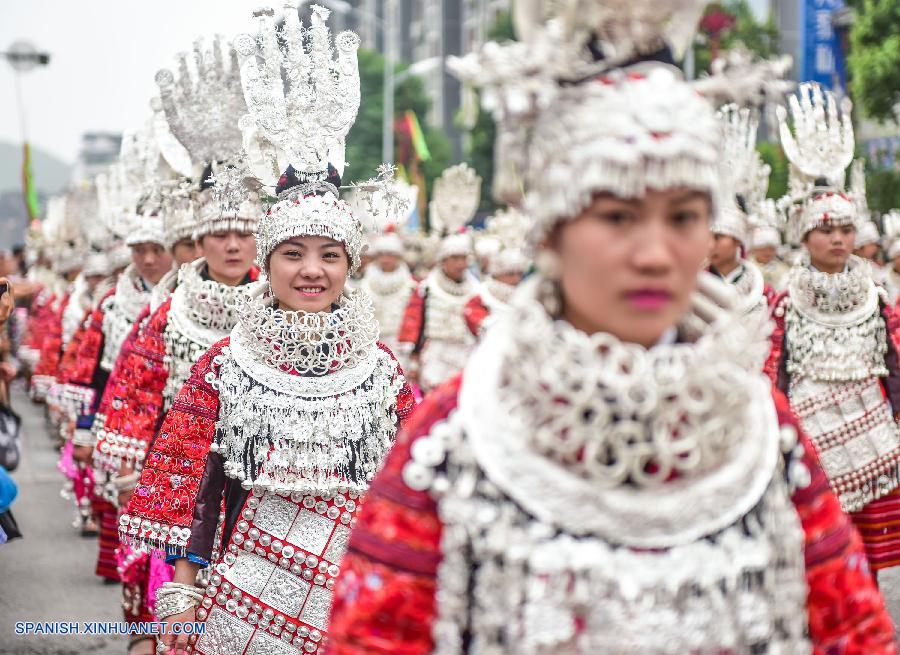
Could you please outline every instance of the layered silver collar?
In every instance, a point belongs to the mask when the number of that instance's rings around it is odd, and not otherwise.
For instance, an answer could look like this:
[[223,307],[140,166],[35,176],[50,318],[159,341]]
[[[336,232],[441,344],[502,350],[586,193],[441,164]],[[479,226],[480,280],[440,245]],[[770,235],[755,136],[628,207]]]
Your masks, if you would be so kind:
[[427,280],[429,287],[433,290],[455,298],[464,298],[470,296],[475,289],[475,283],[469,275],[465,274],[462,281],[457,282],[446,275],[439,266],[429,273]]
[[377,296],[389,296],[408,291],[414,284],[409,268],[405,263],[401,263],[393,272],[385,272],[374,265],[367,267],[363,281],[367,291]]
[[251,358],[278,371],[292,372],[302,376],[322,376],[344,368],[351,368],[371,354],[377,340],[378,330],[371,298],[361,290],[345,291],[338,301],[338,306],[334,311],[313,313],[284,311],[274,306],[272,298],[266,294],[262,287],[238,298],[236,305],[238,319],[233,333]]
[[170,321],[174,321],[180,331],[193,340],[208,347],[228,335],[238,321],[237,300],[248,293],[247,285],[229,286],[210,279],[204,279],[202,274],[207,260],[201,258],[193,262],[182,265],[178,273],[178,285],[173,294],[169,316]]
[[[769,325],[765,317],[741,315],[733,289],[703,272],[691,314],[685,319],[685,331],[702,333],[694,342],[660,345],[650,349],[622,342],[606,332],[588,336],[562,320],[553,320],[535,297],[539,280],[526,281],[514,299],[514,310],[489,332],[466,369],[458,409],[477,460],[490,479],[534,516],[574,534],[592,534],[633,547],[667,547],[685,543],[724,528],[756,504],[772,478],[778,454],[778,428],[767,383],[760,372],[768,350]],[[685,520],[685,507],[691,508],[690,521]]]
[[788,287],[792,305],[795,310],[811,320],[827,325],[836,326],[858,323],[868,318],[877,307],[878,293],[873,281],[869,264],[859,257],[851,255],[846,272],[831,274],[818,271],[810,267],[809,254],[804,254],[800,261],[791,270]]

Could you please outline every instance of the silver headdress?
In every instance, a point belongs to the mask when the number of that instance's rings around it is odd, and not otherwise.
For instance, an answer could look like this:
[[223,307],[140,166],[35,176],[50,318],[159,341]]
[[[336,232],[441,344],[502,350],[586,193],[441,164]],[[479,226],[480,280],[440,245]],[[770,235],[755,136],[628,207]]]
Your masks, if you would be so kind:
[[193,231],[193,238],[198,239],[205,235],[218,232],[233,231],[245,233],[253,233],[257,230],[259,223],[265,212],[256,189],[251,186],[242,158],[234,161],[212,164],[213,174],[209,179],[214,185],[204,193],[203,201],[199,211],[199,220]]
[[189,64],[187,53],[179,53],[177,78],[169,69],[160,70],[156,75],[162,108],[172,134],[187,149],[195,172],[214,161],[220,160],[240,152],[243,139],[237,122],[246,111],[246,107],[240,82],[235,51],[216,36],[209,49],[205,49],[201,40],[195,41],[193,49],[193,72]]
[[787,123],[788,113],[782,108],[778,109],[782,145],[786,155],[792,165],[793,183],[792,193],[794,201],[802,201],[802,206],[791,211],[789,228],[794,241],[800,241],[810,231],[824,225],[848,225],[858,223],[858,212],[852,201],[843,191],[845,172],[853,159],[854,149],[853,127],[850,115],[851,101],[845,97],[839,105],[833,94],[814,83],[800,84],[797,95],[789,98],[790,113],[793,120],[793,134]]
[[[483,88],[484,107],[492,111],[498,124],[496,148],[495,196],[504,203],[520,206],[533,223],[532,241],[539,243],[558,221],[574,218],[590,203],[595,193],[607,192],[623,197],[636,197],[648,190],[683,186],[715,195],[718,187],[719,129],[712,106],[681,78],[677,68],[659,63],[636,64],[627,71],[615,68],[667,46],[682,46],[689,41],[705,2],[685,0],[669,3],[573,1],[553,3],[517,3],[515,21],[520,41],[508,45],[486,44],[481,52],[451,63],[454,71],[464,80]],[[551,7],[552,15],[548,21],[540,7]]]
[[101,194],[104,198],[106,216],[110,230],[128,245],[140,243],[155,243],[166,246],[167,242],[159,206],[161,195],[161,185],[174,178],[174,173],[162,157],[156,137],[152,118],[135,130],[128,130],[124,133],[118,161],[112,165],[103,183]]
[[896,256],[900,255],[900,211],[896,210],[892,210],[883,216],[884,236],[885,248],[888,260],[893,260]]
[[700,79],[694,85],[702,94],[718,105],[731,102],[741,106],[761,106],[770,103],[777,103],[794,88],[794,82],[783,79],[790,70],[793,58],[789,55],[783,55],[767,60],[758,57],[740,43],[713,61],[711,65],[711,74]]
[[47,249],[48,255],[56,272],[65,274],[78,268],[82,265],[86,246],[76,215],[68,208],[69,202],[66,195],[49,198],[46,217],[42,223],[42,230]]
[[488,266],[488,273],[493,276],[508,273],[524,273],[531,263],[528,254],[527,235],[525,231],[528,223],[516,208],[508,208],[497,212],[485,221],[485,233],[496,239],[500,246],[499,251],[490,258]]
[[302,29],[295,5],[285,7],[283,27],[278,31],[271,8],[254,12],[259,24],[257,36],[241,35],[234,42],[241,64],[241,79],[248,111],[240,122],[248,168],[261,183],[279,192],[279,200],[260,223],[257,233],[258,263],[266,268],[269,256],[276,246],[292,236],[311,235],[328,237],[343,243],[351,261],[351,271],[359,267],[363,244],[362,226],[338,195],[339,179],[345,164],[345,139],[356,118],[360,100],[360,85],[356,53],[360,39],[349,31],[336,36],[337,59],[333,59],[332,40],[326,21],[330,12],[323,7],[313,6],[310,28]]
[[723,141],[721,163],[721,176],[722,184],[718,206],[711,228],[712,233],[729,235],[747,246],[752,224],[753,211],[764,201],[771,167],[764,163],[756,147],[758,115],[749,108],[742,108],[732,103],[721,107],[717,115],[722,127]]
[[444,235],[437,253],[438,260],[457,255],[470,255],[472,251],[472,240],[468,234],[461,232],[467,223],[475,216],[480,200],[481,179],[474,170],[464,162],[444,170],[439,178],[435,179],[430,208],[430,224],[432,232],[439,235]]
[[161,208],[167,244],[170,248],[182,240],[192,239],[198,223],[198,211],[192,189],[193,185],[186,180],[179,182],[172,182],[162,190]]

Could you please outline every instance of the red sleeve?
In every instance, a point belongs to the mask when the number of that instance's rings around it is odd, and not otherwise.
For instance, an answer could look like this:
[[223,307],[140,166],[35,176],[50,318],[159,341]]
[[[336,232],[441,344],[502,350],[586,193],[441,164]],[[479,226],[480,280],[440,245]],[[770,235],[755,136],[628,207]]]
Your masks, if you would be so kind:
[[117,471],[123,459],[141,465],[159,422],[163,407],[163,392],[169,372],[165,364],[165,343],[163,334],[167,321],[170,303],[167,299],[150,318],[149,306],[145,308],[123,345],[106,388],[98,413],[104,417],[97,433],[96,457],[110,470]]
[[102,331],[102,325],[105,312],[103,308],[98,306],[91,314],[87,322],[85,330],[79,343],[72,369],[69,373],[67,381],[70,384],[89,386],[91,382],[100,358],[104,335]]
[[488,316],[490,312],[482,301],[480,296],[476,295],[466,302],[463,311],[464,319],[469,330],[474,336],[479,337],[482,323]]
[[832,492],[812,446],[789,407],[788,401],[782,393],[774,391],[775,401],[780,425],[794,427],[804,448],[803,463],[810,472],[810,484],[795,491],[791,497],[804,529],[806,575],[809,591],[807,604],[810,636],[816,655],[886,655],[896,653],[893,625],[869,567],[859,534]]
[[769,355],[764,366],[764,371],[771,381],[773,386],[777,386],[779,381],[779,372],[781,367],[784,354],[783,349],[784,341],[785,321],[784,316],[788,299],[787,293],[782,291],[771,303],[772,312],[771,317],[775,324],[771,337],[771,347]]
[[763,294],[766,299],[767,304],[770,308],[778,296],[778,292],[770,284],[764,284]]
[[411,295],[404,313],[398,335],[399,342],[413,344],[415,347],[419,342],[421,333],[423,328],[424,314],[424,296],[425,284],[423,281]]
[[40,347],[40,353],[38,361],[34,368],[33,375],[40,376],[47,376],[56,377],[58,374],[58,370],[61,357],[62,345],[62,327],[61,320],[51,320],[46,323],[46,327],[42,328],[43,335]]
[[105,299],[114,293],[113,289],[98,305],[91,313],[79,340],[71,366],[64,371],[66,377],[61,396],[67,409],[76,416],[91,413],[97,394],[92,386],[95,372],[98,367],[104,341],[102,326],[105,313]]
[[68,381],[70,374],[74,369],[76,360],[79,352],[82,339],[87,330],[86,323],[90,316],[87,312],[81,324],[72,335],[62,354],[58,368],[58,382],[63,383]]
[[206,465],[218,415],[219,396],[213,386],[218,373],[219,364],[216,360],[230,340],[226,338],[215,345],[195,363],[190,377],[176,397],[145,460],[139,482],[120,521],[120,537],[124,543],[168,550],[183,555],[190,538],[195,502]]
[[441,525],[435,502],[427,492],[413,491],[402,480],[402,469],[410,457],[410,446],[418,438],[428,433],[433,425],[447,417],[456,405],[460,381],[457,377],[436,390],[419,406],[391,452],[384,468],[370,487],[341,566],[341,575],[337,582],[330,623],[327,651],[330,655],[384,654],[399,655],[424,655],[433,651],[431,628],[436,614],[435,597],[437,568],[440,562]]

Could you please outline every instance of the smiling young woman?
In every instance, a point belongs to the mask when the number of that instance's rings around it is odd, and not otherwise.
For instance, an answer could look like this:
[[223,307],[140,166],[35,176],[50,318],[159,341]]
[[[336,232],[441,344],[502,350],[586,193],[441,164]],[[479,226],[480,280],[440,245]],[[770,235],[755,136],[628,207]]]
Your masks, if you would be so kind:
[[[347,280],[360,266],[364,245],[363,227],[339,195],[340,175],[321,153],[343,160],[343,141],[357,114],[359,87],[356,59],[357,38],[345,33],[337,39],[339,79],[330,74],[301,80],[313,106],[303,108],[308,130],[291,128],[290,148],[277,161],[291,161],[274,187],[278,199],[256,228],[256,260],[269,279],[235,302],[233,330],[200,357],[162,423],[119,528],[125,541],[164,549],[175,568],[174,579],[157,591],[156,615],[167,622],[204,621],[206,631],[191,646],[200,653],[274,652],[297,655],[317,653],[325,639],[332,592],[349,532],[367,489],[415,402],[394,355],[379,342],[371,301],[364,292],[347,290]],[[331,44],[324,22],[328,10],[313,7],[313,25],[307,36],[313,62],[330,58]],[[247,122],[245,141],[272,147],[256,130],[268,105],[247,103],[256,120]],[[185,651],[190,638],[170,632],[162,643],[171,654]],[[242,69],[246,93],[262,80],[252,74],[256,58],[248,53]],[[300,29],[293,6],[285,11],[284,30]],[[263,21],[260,42],[274,41],[275,23]],[[199,569],[207,569],[209,583],[204,592],[193,584]],[[299,32],[277,42],[283,47],[305,40]],[[336,143],[334,130],[340,122],[343,131]],[[258,90],[270,94],[271,84]]]
[[[330,624],[331,655],[518,653],[804,653],[846,649],[885,654],[894,652],[892,625],[865,563],[858,535],[831,492],[811,447],[781,393],[774,392],[761,371],[768,349],[768,317],[744,312],[735,290],[702,269],[719,192],[720,131],[713,108],[666,61],[662,27],[691,20],[681,5],[630,1],[623,3],[581,3],[577,23],[561,13],[552,24],[534,24],[537,3],[514,5],[521,40],[504,46],[492,44],[458,64],[465,77],[487,87],[498,124],[496,189],[521,202],[537,252],[537,273],[523,283],[509,316],[490,327],[461,374],[426,397],[372,485],[344,559]],[[636,55],[624,69],[610,68],[609,57]],[[584,69],[591,55],[604,59]]]
[[278,300],[279,308],[289,311],[318,312],[329,311],[337,302],[344,290],[350,268],[350,261],[343,244],[330,238],[319,236],[296,236],[282,243],[274,250],[269,260],[269,278],[273,293]]

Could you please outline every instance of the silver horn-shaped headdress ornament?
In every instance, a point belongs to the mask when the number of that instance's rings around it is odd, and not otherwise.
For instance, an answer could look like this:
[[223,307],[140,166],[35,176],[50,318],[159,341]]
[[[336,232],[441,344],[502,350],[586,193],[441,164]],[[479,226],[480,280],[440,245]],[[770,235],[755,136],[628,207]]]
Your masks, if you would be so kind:
[[793,132],[788,123],[788,111],[778,108],[779,129],[783,149],[792,166],[792,205],[789,209],[789,237],[797,243],[810,231],[825,224],[836,225],[856,224],[858,220],[858,209],[843,190],[846,169],[853,160],[855,142],[851,114],[852,105],[848,97],[838,102],[833,94],[816,83],[800,84],[797,94],[789,98],[790,115],[793,125]]
[[187,52],[179,55],[177,75],[166,69],[160,70],[156,76],[163,111],[172,133],[188,152],[196,175],[206,166],[215,161],[221,160],[240,152],[242,142],[238,121],[246,109],[234,50],[217,36],[207,50],[200,39],[195,42],[193,48],[193,67],[189,64]]

